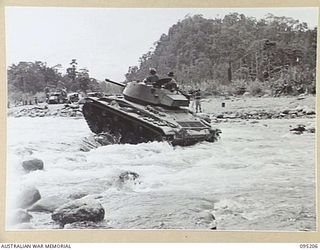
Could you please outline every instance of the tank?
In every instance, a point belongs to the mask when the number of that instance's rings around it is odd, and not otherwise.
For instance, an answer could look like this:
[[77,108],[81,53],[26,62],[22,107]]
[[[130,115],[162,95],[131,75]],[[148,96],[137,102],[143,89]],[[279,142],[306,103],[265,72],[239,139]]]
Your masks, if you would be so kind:
[[189,96],[171,85],[170,84],[171,78],[163,78],[152,84],[147,84],[143,82],[130,82],[126,84],[116,82],[106,79],[106,81],[117,85],[123,88],[122,94],[96,97],[87,97],[83,107],[83,115],[91,131],[96,134],[107,133],[119,138],[119,143],[129,143],[134,144],[152,141],[167,141],[174,145],[188,146],[202,141],[215,142],[219,137],[220,130],[212,128],[210,124],[210,120],[201,118],[188,109],[189,103]]

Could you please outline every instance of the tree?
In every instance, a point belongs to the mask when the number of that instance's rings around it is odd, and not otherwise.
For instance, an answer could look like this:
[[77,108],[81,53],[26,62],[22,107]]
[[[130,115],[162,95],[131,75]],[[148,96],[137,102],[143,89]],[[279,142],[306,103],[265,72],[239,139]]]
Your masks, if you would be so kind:
[[310,81],[314,82],[315,76],[316,54],[316,29],[310,30],[306,24],[289,17],[278,17],[271,14],[260,20],[237,13],[230,13],[223,18],[207,19],[200,15],[189,16],[173,25],[169,29],[168,34],[162,34],[154,44],[154,48],[141,56],[138,66],[131,66],[125,76],[127,81],[142,79],[148,74],[149,67],[155,67],[160,76],[164,76],[169,71],[174,71],[177,79],[182,84],[191,84],[203,82],[225,83],[242,78],[263,81],[275,81],[277,77],[292,71],[296,72],[295,79],[302,79],[303,72],[313,72],[309,74]]
[[14,64],[8,67],[8,85],[13,87],[18,91],[25,93],[29,93],[34,94],[40,91],[43,91],[46,86],[51,85],[56,85],[59,80],[61,80],[61,75],[52,67],[47,67],[45,63],[38,61],[34,62],[20,62],[16,65]]
[[71,64],[70,62],[70,67],[66,69],[68,77],[74,82],[76,81],[77,73],[78,73],[77,70],[77,66],[78,62],[77,64],[76,59],[72,59]]
[[84,92],[86,95],[88,88],[89,90],[89,85],[91,81],[90,82],[89,71],[85,68],[81,69],[80,69],[78,74],[77,79],[79,83],[80,90]]
[[13,64],[8,67],[8,92],[11,99],[19,99],[18,96],[32,96],[41,91],[45,96],[55,89],[60,88],[67,88],[67,91],[78,91],[79,89],[85,93],[90,90],[93,91],[101,91],[100,85],[96,79],[90,77],[88,69],[80,69],[78,73],[76,59],[73,59],[68,68],[66,74],[62,75],[58,70],[62,65],[58,64],[52,67],[48,67],[46,63],[41,61],[31,62],[20,62],[17,64]]

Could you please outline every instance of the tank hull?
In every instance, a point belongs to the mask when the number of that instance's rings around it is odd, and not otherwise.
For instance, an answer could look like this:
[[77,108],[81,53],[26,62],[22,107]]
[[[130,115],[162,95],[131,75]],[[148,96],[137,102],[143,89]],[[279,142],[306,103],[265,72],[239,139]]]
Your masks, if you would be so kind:
[[212,129],[209,123],[201,118],[197,117],[186,108],[172,108],[149,105],[138,104],[124,99],[123,96],[109,96],[101,98],[92,97],[87,98],[83,108],[83,113],[86,120],[91,131],[96,134],[103,133],[108,133],[118,137],[120,143],[129,143],[134,144],[151,141],[167,141],[174,145],[178,145],[185,146],[194,144],[198,142],[205,141],[214,142],[219,138],[220,129]]

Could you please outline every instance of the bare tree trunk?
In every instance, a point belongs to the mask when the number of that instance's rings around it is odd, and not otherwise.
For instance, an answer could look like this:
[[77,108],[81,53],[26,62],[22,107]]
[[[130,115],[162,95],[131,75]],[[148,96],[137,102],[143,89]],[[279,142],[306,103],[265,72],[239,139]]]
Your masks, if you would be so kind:
[[228,79],[230,83],[232,80],[232,74],[231,61],[229,61],[228,74]]

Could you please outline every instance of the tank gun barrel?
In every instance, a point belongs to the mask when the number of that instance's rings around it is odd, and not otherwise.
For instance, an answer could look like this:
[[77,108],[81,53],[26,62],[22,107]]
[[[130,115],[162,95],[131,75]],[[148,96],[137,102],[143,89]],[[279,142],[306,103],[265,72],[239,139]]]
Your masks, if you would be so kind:
[[122,83],[120,83],[113,81],[109,79],[105,79],[105,81],[119,86],[124,88],[125,86],[126,88],[126,84]]

